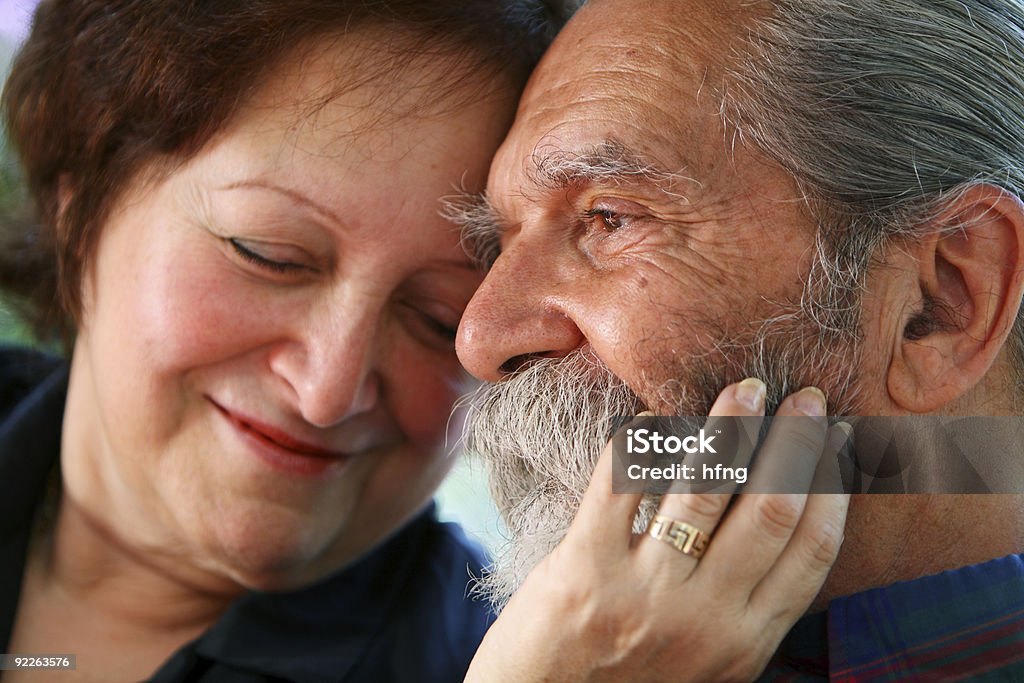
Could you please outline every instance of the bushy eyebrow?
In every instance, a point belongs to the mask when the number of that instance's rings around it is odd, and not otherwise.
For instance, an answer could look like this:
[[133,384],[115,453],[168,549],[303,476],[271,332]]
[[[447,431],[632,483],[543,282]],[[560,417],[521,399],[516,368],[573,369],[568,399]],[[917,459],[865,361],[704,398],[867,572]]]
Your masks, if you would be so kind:
[[485,193],[473,193],[460,190],[457,194],[442,199],[442,215],[456,225],[460,230],[460,241],[463,249],[474,264],[480,271],[486,273],[500,254],[501,250],[500,241],[504,223],[504,219],[492,204]]
[[[591,184],[649,183],[664,193],[687,202],[687,198],[674,189],[679,181],[685,181],[699,187],[700,183],[680,172],[671,172],[661,169],[618,141],[610,139],[578,152],[569,152],[559,149],[538,150],[534,155],[533,171],[529,175],[533,183],[540,188],[556,191]],[[442,215],[460,228],[462,247],[475,266],[485,274],[501,253],[501,237],[507,221],[492,203],[485,192],[474,193],[462,190],[442,200]]]
[[571,152],[555,148],[541,147],[534,151],[531,179],[538,187],[551,190],[560,190],[590,184],[623,184],[648,183],[656,186],[668,194],[677,195],[673,188],[679,180],[697,183],[679,171],[674,172],[663,169],[617,140],[608,139],[598,144],[578,151]]

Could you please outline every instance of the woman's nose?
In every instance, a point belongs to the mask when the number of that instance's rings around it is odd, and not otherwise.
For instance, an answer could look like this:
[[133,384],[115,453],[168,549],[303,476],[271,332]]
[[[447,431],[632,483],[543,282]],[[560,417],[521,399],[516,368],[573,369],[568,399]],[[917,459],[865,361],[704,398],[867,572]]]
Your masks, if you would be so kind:
[[271,359],[271,369],[288,385],[299,413],[306,422],[321,428],[331,427],[357,415],[373,410],[380,398],[381,380],[377,368],[375,341],[381,308],[370,301],[350,302],[331,311],[322,310],[304,318],[294,331],[290,340],[276,349]]

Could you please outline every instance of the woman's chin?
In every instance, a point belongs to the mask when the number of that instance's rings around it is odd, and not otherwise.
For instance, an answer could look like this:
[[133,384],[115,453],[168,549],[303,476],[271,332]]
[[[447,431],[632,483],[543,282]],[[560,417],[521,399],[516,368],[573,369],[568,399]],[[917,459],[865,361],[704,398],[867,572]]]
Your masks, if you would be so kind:
[[341,568],[347,561],[337,552],[332,552],[336,536],[310,533],[310,523],[301,525],[273,519],[259,519],[250,516],[230,522],[224,522],[212,531],[208,553],[208,564],[235,583],[249,590],[276,591],[293,589],[308,585]]

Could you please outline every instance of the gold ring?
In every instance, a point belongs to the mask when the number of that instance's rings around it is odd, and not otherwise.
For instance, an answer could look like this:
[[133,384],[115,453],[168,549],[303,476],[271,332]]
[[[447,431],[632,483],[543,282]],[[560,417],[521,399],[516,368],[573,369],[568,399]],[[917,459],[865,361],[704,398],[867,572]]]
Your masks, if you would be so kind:
[[669,544],[682,553],[699,560],[706,550],[710,537],[705,532],[690,524],[660,514],[654,516],[647,528],[646,533],[652,537]]

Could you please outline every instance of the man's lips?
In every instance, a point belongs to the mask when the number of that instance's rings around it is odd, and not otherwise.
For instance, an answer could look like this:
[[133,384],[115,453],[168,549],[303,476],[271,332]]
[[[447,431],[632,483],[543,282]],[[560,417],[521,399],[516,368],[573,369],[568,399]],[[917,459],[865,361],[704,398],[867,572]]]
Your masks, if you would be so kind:
[[246,416],[234,413],[211,399],[211,403],[231,422],[239,429],[248,433],[272,445],[299,455],[340,460],[348,457],[346,453],[304,441],[270,425],[265,424]]

